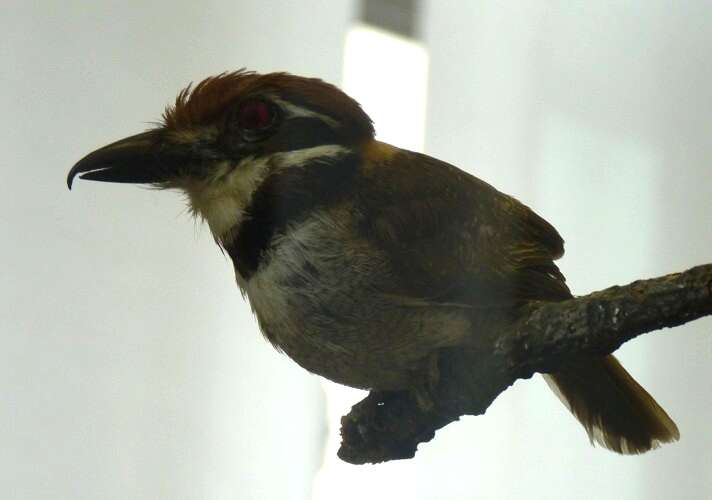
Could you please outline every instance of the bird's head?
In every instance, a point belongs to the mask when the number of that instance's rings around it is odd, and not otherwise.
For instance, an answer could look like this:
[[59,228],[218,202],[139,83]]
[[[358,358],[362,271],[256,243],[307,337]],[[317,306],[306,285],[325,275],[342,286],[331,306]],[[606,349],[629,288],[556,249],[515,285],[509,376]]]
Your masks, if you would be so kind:
[[242,70],[208,78],[181,91],[173,104],[166,109],[160,127],[111,143],[85,156],[70,171],[67,180],[70,190],[75,176],[90,180],[125,183],[143,183],[165,188],[179,188],[187,194],[192,210],[207,221],[216,238],[221,239],[238,223],[259,185],[274,172],[280,169],[302,166],[315,159],[328,159],[351,153],[373,138],[374,132],[371,120],[358,103],[334,86],[317,79],[300,77],[284,73],[259,74]]

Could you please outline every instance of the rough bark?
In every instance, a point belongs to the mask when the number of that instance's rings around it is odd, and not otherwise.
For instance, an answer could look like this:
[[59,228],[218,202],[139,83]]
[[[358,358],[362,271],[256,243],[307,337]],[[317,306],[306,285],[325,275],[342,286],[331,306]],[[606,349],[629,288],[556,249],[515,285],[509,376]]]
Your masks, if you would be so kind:
[[530,378],[535,372],[550,373],[583,356],[602,356],[613,352],[625,342],[647,332],[677,326],[712,313],[712,264],[692,268],[685,272],[614,287],[559,303],[534,303],[528,306],[518,321],[502,331],[487,353],[455,349],[443,351],[439,358],[440,380],[432,395],[434,404],[430,410],[423,410],[408,392],[373,392],[351,409],[350,413],[342,418],[340,458],[353,464],[372,463],[413,457],[419,443],[433,439],[436,430],[464,415],[482,415],[496,397],[518,379]]

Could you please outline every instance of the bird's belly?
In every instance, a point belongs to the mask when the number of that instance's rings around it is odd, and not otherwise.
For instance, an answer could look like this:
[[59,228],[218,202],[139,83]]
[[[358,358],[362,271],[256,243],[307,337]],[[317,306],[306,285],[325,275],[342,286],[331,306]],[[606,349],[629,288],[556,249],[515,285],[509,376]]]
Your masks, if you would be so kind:
[[441,346],[455,344],[469,327],[460,310],[407,304],[390,295],[388,263],[373,249],[362,247],[368,243],[348,241],[339,237],[339,232],[319,227],[302,227],[280,242],[268,264],[243,285],[263,332],[269,341],[306,369],[342,384],[360,388],[397,389],[409,386],[427,360],[429,354]]
[[370,297],[361,289],[350,289],[346,285],[336,289],[313,281],[296,284],[285,281],[248,295],[263,333],[270,342],[307,370],[342,384],[362,388],[389,388],[394,389],[406,386],[409,370],[420,354],[398,352],[396,337],[407,335],[408,321],[403,318],[398,318],[384,310],[386,306]]

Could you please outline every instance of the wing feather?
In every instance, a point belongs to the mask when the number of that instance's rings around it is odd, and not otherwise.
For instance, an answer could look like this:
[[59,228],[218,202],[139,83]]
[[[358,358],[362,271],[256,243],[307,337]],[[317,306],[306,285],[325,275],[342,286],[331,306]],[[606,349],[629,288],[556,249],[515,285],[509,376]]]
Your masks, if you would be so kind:
[[507,306],[526,300],[561,300],[571,297],[565,279],[554,262],[564,252],[562,239],[554,227],[523,204],[486,183],[451,165],[422,154],[399,150],[397,153],[374,159],[366,166],[359,191],[362,214],[361,231],[390,258],[397,294],[422,300],[482,305]]

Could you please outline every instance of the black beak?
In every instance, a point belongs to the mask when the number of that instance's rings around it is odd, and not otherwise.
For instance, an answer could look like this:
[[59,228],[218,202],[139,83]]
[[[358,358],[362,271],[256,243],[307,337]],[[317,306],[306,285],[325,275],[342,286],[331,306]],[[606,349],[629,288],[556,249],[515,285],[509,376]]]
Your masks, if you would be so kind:
[[193,146],[169,142],[163,129],[155,129],[123,139],[103,147],[87,155],[74,165],[67,176],[67,184],[70,190],[74,179],[77,174],[83,179],[107,182],[128,183],[163,183],[178,175],[181,171],[186,171],[197,158]]

